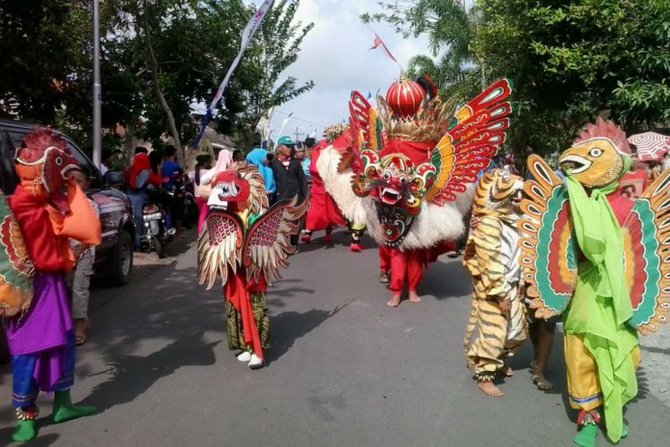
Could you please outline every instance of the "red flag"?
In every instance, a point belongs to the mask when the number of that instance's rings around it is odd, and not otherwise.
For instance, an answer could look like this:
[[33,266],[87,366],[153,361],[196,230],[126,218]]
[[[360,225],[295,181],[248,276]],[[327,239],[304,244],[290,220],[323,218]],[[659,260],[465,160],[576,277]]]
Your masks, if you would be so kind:
[[397,61],[391,53],[380,37],[375,33],[375,38],[373,44],[373,45],[369,50],[377,49],[380,45],[386,55],[392,60],[397,63]]

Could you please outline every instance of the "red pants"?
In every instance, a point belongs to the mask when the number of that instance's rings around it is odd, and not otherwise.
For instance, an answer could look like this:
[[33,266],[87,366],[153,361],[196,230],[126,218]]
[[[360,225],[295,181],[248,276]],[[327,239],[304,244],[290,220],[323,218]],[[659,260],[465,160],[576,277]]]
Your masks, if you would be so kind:
[[402,251],[386,247],[379,247],[380,269],[383,273],[390,270],[390,281],[389,288],[394,292],[401,293],[406,278],[407,279],[409,291],[416,291],[423,274],[424,267],[426,263],[426,254],[425,250],[420,250]]

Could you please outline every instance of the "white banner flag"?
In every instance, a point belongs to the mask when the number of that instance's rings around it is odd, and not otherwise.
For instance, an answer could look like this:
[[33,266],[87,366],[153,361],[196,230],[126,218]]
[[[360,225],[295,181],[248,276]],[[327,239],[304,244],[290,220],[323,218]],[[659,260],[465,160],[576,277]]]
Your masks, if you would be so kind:
[[280,129],[278,137],[279,136],[283,136],[283,132],[285,128],[293,114],[293,112],[292,112],[288,114],[288,115],[283,121],[282,125]]
[[271,107],[260,119],[256,127],[256,131],[260,133],[262,140],[266,141],[269,137],[270,129],[272,122],[272,118],[274,110],[274,107]]
[[228,71],[210,105],[209,110],[213,110],[223,95],[223,93],[231,77],[233,72],[239,63],[247,47],[255,33],[259,27],[268,10],[272,7],[274,0],[266,0],[254,14],[247,24],[242,34],[240,50],[237,56],[231,65]]

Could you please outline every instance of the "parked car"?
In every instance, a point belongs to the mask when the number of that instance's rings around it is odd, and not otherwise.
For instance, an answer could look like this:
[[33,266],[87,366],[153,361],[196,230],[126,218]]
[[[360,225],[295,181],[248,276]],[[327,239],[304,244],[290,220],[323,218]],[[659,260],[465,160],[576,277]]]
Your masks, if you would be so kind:
[[[102,231],[102,243],[96,248],[95,273],[105,278],[107,284],[115,286],[124,285],[128,282],[133,265],[133,249],[134,227],[132,209],[129,199],[125,194],[104,184],[102,176],[97,168],[71,138],[61,132],[57,132],[64,138],[78,163],[88,168],[91,174],[90,185],[85,193],[99,205]],[[0,120],[0,189],[7,195],[11,195],[17,184],[17,178],[14,172],[14,164],[15,150],[21,143],[24,137],[37,126],[29,123],[7,120]]]

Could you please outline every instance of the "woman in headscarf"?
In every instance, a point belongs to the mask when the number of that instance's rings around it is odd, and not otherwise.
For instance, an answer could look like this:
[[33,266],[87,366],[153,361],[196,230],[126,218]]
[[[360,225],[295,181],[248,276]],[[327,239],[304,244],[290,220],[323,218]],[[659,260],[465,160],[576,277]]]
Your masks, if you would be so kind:
[[209,197],[209,188],[201,188],[208,185],[218,173],[230,169],[233,162],[233,155],[231,151],[222,148],[218,153],[217,162],[215,167],[199,175],[199,182],[196,181],[196,185],[200,187],[196,189],[196,198],[202,205],[200,208],[198,223],[198,233],[200,233],[210,207],[207,206],[207,201]]
[[198,231],[199,233],[207,213],[207,198],[201,195],[202,191],[200,187],[202,184],[202,178],[211,168],[212,155],[207,154],[201,154],[196,157],[196,164],[192,173],[192,180],[195,186],[194,189],[195,202],[199,210],[198,225]]
[[256,167],[263,178],[265,182],[266,195],[268,195],[269,203],[273,204],[276,191],[276,186],[272,169],[269,166],[268,151],[262,148],[255,148],[248,153],[246,157],[247,162],[248,162]]

